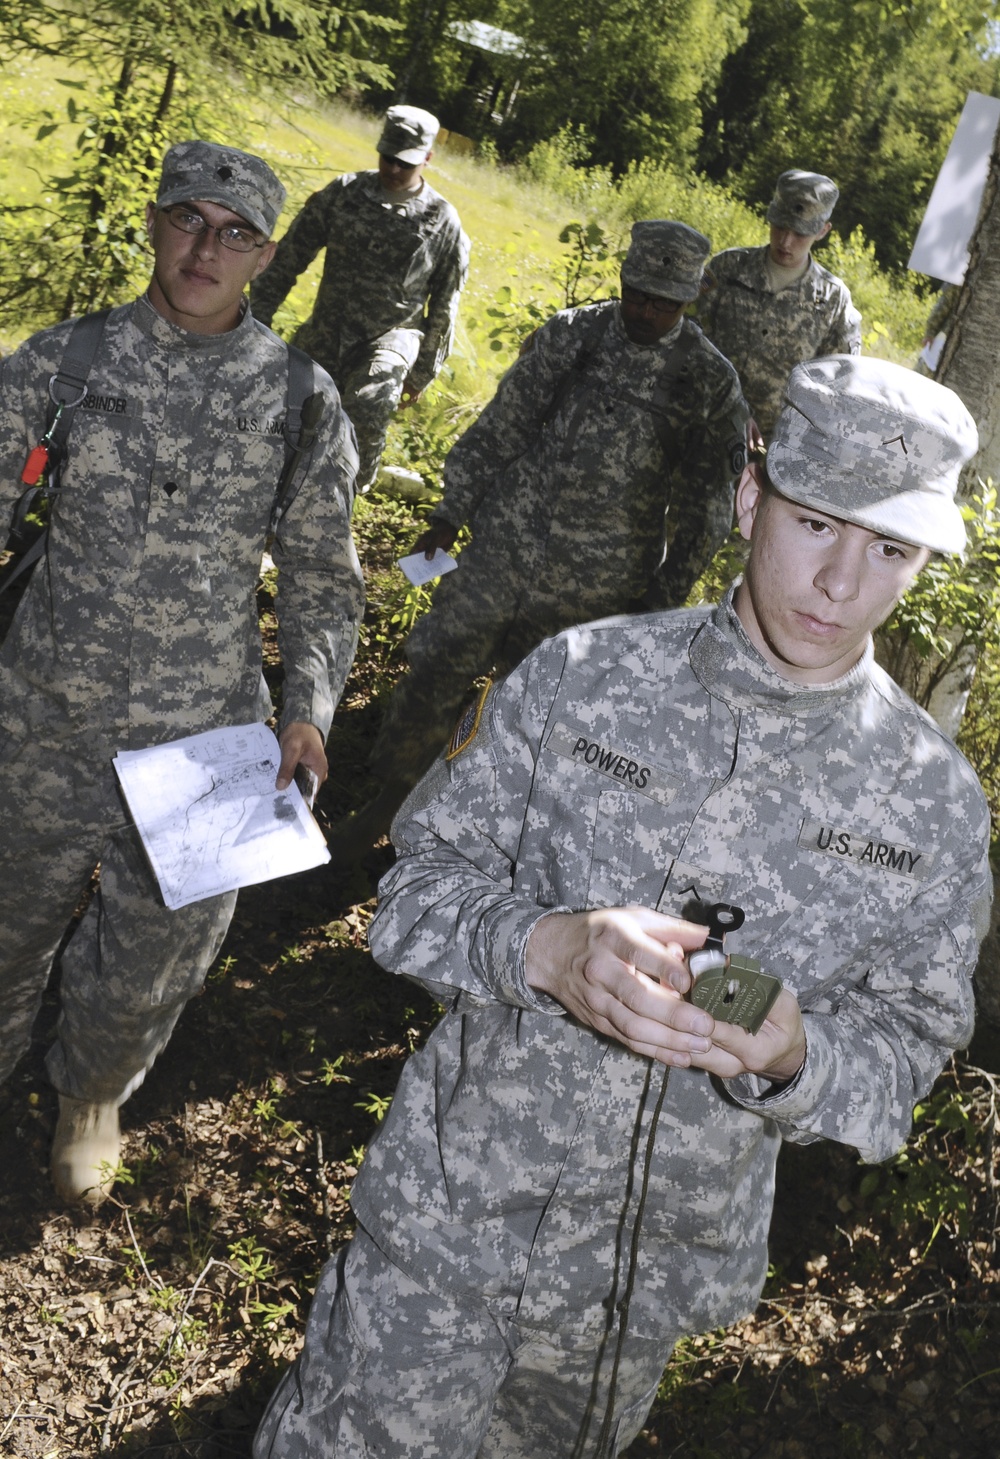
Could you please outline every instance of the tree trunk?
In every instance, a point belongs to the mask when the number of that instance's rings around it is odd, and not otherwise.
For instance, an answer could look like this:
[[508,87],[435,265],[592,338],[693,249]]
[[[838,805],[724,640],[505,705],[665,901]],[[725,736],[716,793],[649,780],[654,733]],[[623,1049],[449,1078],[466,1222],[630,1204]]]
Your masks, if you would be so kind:
[[[998,130],[977,224],[970,246],[970,258],[935,378],[958,393],[977,423],[980,437],[979,453],[962,474],[958,497],[968,499],[976,494],[980,476],[1000,483],[1000,352],[997,348],[997,321],[1000,316],[1000,134]],[[896,680],[931,712],[946,733],[956,735],[976,668],[974,653],[960,645],[947,668],[920,658],[909,650],[893,653],[891,644],[882,644],[879,653],[880,661],[891,661]],[[984,944],[976,974],[977,1002],[981,1021],[1000,1027],[1000,932],[996,900],[991,932]]]

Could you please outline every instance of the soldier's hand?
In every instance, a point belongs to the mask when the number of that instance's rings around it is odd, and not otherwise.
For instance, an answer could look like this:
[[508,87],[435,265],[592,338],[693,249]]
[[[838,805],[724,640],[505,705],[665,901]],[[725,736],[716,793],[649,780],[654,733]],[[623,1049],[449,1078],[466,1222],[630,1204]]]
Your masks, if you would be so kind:
[[541,919],[532,930],[526,948],[526,977],[530,987],[549,994],[579,1021],[640,1054],[668,1065],[687,1067],[712,1055],[715,1020],[682,998],[691,981],[685,961],[685,953],[703,945],[708,928],[637,906],[570,913],[553,913]]
[[427,530],[415,541],[410,553],[424,552],[427,559],[432,559],[436,551],[439,547],[446,552],[450,550],[457,538],[459,529],[442,520],[431,520]]
[[317,786],[324,782],[328,773],[328,764],[322,737],[316,726],[308,722],[291,722],[282,729],[278,737],[281,750],[281,759],[275,785],[276,789],[283,790],[290,784],[298,767],[301,763],[316,776]]
[[404,383],[400,397],[398,408],[405,409],[415,404],[422,394],[422,390],[414,388],[407,379]]
[[806,1040],[801,1011],[794,995],[783,987],[758,1033],[753,1036],[736,1024],[716,1022],[712,1036],[712,1046],[707,1054],[697,1054],[691,1059],[693,1064],[723,1078],[732,1078],[745,1073],[753,1073],[778,1083],[786,1083],[795,1077],[804,1063],[806,1052]]

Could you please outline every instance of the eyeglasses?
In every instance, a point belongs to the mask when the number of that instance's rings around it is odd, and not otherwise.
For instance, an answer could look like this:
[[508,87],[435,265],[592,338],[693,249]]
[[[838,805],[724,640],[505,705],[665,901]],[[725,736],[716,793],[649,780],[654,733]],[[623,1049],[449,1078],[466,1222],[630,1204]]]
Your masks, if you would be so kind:
[[678,301],[664,298],[639,291],[623,284],[621,292],[622,302],[632,308],[639,310],[650,309],[654,317],[664,319],[668,317],[684,307],[683,301]]
[[259,242],[250,229],[231,224],[218,227],[210,224],[201,214],[182,205],[176,205],[160,210],[172,225],[180,231],[195,236],[207,232],[216,234],[221,245],[227,249],[241,253],[248,253],[266,246],[266,242]]

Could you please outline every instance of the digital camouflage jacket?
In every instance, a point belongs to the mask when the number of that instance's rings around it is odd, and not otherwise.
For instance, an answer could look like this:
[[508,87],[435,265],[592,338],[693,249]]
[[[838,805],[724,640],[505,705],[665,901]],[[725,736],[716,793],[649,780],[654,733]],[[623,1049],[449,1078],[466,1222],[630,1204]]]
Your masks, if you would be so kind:
[[[617,300],[559,312],[533,335],[530,347],[503,376],[492,401],[451,450],[445,462],[444,493],[433,514],[455,525],[470,524],[474,540],[461,554],[461,571],[514,579],[571,602],[578,620],[603,616],[646,594],[654,607],[680,605],[732,526],[734,480],[744,461],[746,408],[735,373],[692,321],[684,320],[654,346],[633,345],[625,333]],[[680,368],[659,406],[658,384],[680,350]]]
[[707,269],[715,283],[698,305],[697,317],[708,337],[736,368],[752,415],[767,440],[779,413],[784,385],[794,365],[835,353],[860,354],[862,317],[853,305],[847,284],[812,259],[802,278],[776,294],[769,290],[767,267],[768,246],[752,248],[734,248],[715,255]]
[[[721,607],[612,620],[572,630],[540,646],[490,696],[470,746],[449,762],[440,759],[402,808],[393,829],[401,857],[384,879],[369,941],[380,964],[423,983],[447,1008],[425,1047],[412,1055],[353,1189],[358,1220],[401,1268],[430,1289],[488,1302],[526,1326],[602,1326],[623,1292],[642,1179],[649,1178],[629,1319],[637,1337],[706,1330],[752,1309],[764,1279],[776,1157],[781,1140],[831,1139],[856,1147],[865,1161],[883,1161],[906,1141],[914,1105],[972,1029],[971,976],[989,908],[988,811],[974,773],[956,749],[867,656],[839,681],[803,688],[778,676],[752,648],[727,600]],[[801,1074],[780,1089],[749,1076],[723,1082],[695,1069],[672,1069],[653,1146],[647,1153],[650,1116],[667,1071],[583,1026],[525,983],[524,948],[533,925],[546,911],[637,904],[682,915],[693,897],[741,905],[747,920],[726,947],[756,958],[796,995],[804,1012],[808,1051]]]
[[460,295],[468,270],[470,245],[454,208],[425,181],[419,193],[398,204],[387,200],[376,170],[340,176],[308,199],[280,241],[270,267],[252,284],[251,297],[256,316],[268,323],[299,275],[323,248],[327,251],[312,317],[296,332],[294,342],[339,380],[365,357],[377,340],[396,330],[418,331],[422,342],[408,377],[414,389],[421,390],[436,376],[450,351]]
[[[235,330],[220,336],[189,333],[167,322],[142,298],[111,312],[70,432],[60,491],[52,503],[47,553],[35,569],[0,655],[0,725],[19,738],[106,759],[119,748],[138,748],[219,725],[268,717],[271,705],[262,681],[256,593],[260,562],[284,458],[283,426],[288,381],[287,348],[247,312]],[[271,552],[279,571],[280,646],[285,670],[283,721],[310,721],[325,735],[352,660],[363,603],[363,584],[349,524],[357,455],[333,382],[317,368],[315,387],[327,397],[325,414],[301,485],[279,526]],[[48,380],[61,363],[71,323],[35,334],[3,363],[0,387],[0,489],[8,515],[21,492],[20,471],[45,428]]]

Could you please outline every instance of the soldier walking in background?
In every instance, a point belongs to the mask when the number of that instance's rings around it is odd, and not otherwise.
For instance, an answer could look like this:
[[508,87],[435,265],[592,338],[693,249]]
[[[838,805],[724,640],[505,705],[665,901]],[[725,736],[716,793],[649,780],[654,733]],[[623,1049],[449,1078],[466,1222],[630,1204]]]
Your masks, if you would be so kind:
[[433,115],[414,106],[389,107],[378,144],[378,170],[341,175],[308,199],[279,243],[270,269],[253,286],[251,297],[255,315],[268,325],[298,276],[325,249],[323,270],[312,315],[294,334],[293,342],[320,363],[334,378],[357,435],[360,460],[357,489],[367,491],[376,478],[390,420],[397,407],[411,405],[440,371],[451,348],[460,295],[467,275],[470,245],[454,208],[422,176],[440,125]]
[[745,460],[746,408],[734,369],[683,313],[700,292],[710,240],[681,222],[650,220],[636,223],[621,273],[622,298],[562,311],[537,330],[474,425],[456,443],[445,462],[444,493],[415,551],[451,547],[463,523],[473,530],[455,571],[440,579],[431,611],[414,627],[405,646],[410,666],[390,702],[371,760],[384,785],[374,801],[339,827],[330,848],[341,860],[360,855],[387,829],[397,805],[443,747],[473,680],[493,669],[508,670],[544,638],[575,622],[645,606],[679,606],[731,529],[734,481]]
[[752,431],[751,446],[761,446],[769,437],[780,407],[785,382],[795,364],[834,353],[860,354],[860,315],[853,305],[847,284],[814,261],[810,249],[831,230],[830,218],[840,190],[824,175],[793,169],[780,174],[766,218],[770,226],[770,243],[759,247],[726,249],[711,259],[707,275],[709,286],[695,313],[706,334],[737,369],[756,429]]
[[262,676],[255,587],[270,526],[279,578],[279,637],[284,669],[278,789],[288,785],[300,763],[322,781],[328,771],[323,743],[352,660],[363,603],[361,574],[349,527],[357,452],[333,382],[312,360],[299,362],[323,408],[311,449],[296,466],[275,526],[291,392],[289,347],[252,318],[243,290],[267,265],[285,188],[262,159],[231,148],[193,140],[170,148],[146,222],[155,264],[146,295],[106,315],[88,367],[78,365],[78,326],[67,322],[29,338],[0,368],[0,480],[9,507],[23,490],[17,481],[53,419],[56,382],[72,385],[72,426],[49,480],[51,513],[46,552],[35,569],[0,655],[0,1076],[6,1078],[26,1046],[57,949],[99,862],[99,886],[61,956],[61,1015],[47,1067],[61,1108],[52,1153],[52,1180],[63,1199],[99,1201],[112,1184],[120,1153],[119,1110],[165,1046],[188,999],[198,992],[228,928],[236,898],[232,892],[168,911],[115,781],[113,756],[220,726],[267,719],[272,707]]

